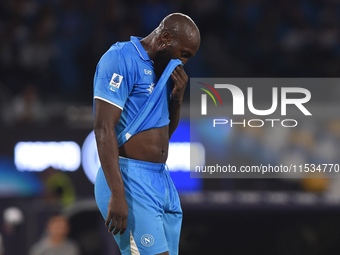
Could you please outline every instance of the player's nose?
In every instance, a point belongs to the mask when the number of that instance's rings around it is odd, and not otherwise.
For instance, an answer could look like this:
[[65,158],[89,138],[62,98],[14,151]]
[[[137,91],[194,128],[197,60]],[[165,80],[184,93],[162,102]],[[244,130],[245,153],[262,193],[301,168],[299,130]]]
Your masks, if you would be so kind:
[[188,60],[187,58],[180,58],[180,60],[183,64],[184,66],[185,64]]

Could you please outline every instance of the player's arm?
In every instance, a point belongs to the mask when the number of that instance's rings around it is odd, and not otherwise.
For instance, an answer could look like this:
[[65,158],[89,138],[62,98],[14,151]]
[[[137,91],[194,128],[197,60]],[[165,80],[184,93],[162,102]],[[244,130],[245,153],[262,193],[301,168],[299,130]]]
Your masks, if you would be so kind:
[[94,128],[99,156],[101,164],[106,180],[111,191],[111,196],[108,207],[108,215],[105,223],[111,233],[115,227],[113,234],[117,234],[119,231],[122,235],[127,227],[128,206],[126,200],[124,186],[119,166],[119,153],[118,144],[115,131],[115,127],[120,119],[121,109],[100,99],[95,99],[95,115]]
[[113,234],[117,234],[120,230],[120,234],[123,234],[127,227],[127,223],[128,207],[125,196],[125,192],[122,178],[119,166],[119,153],[118,144],[115,131],[115,128],[119,120],[126,100],[130,91],[129,88],[126,68],[124,60],[121,54],[118,50],[110,50],[104,54],[98,64],[94,80],[95,116],[94,128],[95,132],[99,156],[105,177],[111,192],[111,197],[108,206],[108,215],[106,221],[106,226],[108,226],[110,232],[115,228]]
[[169,117],[170,121],[169,126],[169,140],[176,129],[179,123],[180,115],[180,111],[184,94],[186,86],[187,86],[188,78],[187,74],[186,74],[182,65],[178,65],[172,73],[171,76],[174,82],[174,87],[172,93],[172,97],[169,104]]

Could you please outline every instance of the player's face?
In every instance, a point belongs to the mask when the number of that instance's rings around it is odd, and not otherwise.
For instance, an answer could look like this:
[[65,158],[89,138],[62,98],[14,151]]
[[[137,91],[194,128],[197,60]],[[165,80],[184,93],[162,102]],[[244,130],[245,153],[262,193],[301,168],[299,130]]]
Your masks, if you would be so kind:
[[164,70],[171,59],[172,59],[171,54],[171,53],[168,48],[164,48],[156,52],[154,59],[154,68],[157,79],[159,79]]
[[195,42],[188,40],[173,40],[170,44],[163,48],[157,51],[154,58],[154,64],[155,72],[158,79],[164,70],[171,59],[180,59],[183,64],[187,62],[189,58],[193,57],[196,53],[199,47],[199,42]]
[[173,59],[180,59],[183,64],[184,65],[189,59],[195,55],[199,47],[199,43],[188,40],[177,40],[179,41],[175,41],[168,47],[171,55],[172,60]]

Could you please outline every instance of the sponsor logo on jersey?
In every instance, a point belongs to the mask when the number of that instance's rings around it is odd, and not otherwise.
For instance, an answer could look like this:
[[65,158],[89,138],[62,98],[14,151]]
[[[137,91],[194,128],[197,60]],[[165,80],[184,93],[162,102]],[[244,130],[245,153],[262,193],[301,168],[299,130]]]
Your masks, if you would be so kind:
[[144,69],[145,74],[147,74],[152,75],[152,71],[150,70]]
[[149,91],[150,95],[152,93],[154,89],[154,85],[156,84],[152,83],[149,85],[149,88],[145,90]]

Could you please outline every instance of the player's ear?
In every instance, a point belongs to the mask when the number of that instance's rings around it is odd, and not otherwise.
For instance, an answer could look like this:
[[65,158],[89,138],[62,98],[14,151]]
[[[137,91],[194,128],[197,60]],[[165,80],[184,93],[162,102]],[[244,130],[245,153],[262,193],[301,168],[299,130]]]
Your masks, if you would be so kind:
[[164,48],[170,45],[172,41],[172,37],[170,33],[168,31],[164,31],[163,33],[162,31],[161,38],[161,48]]

